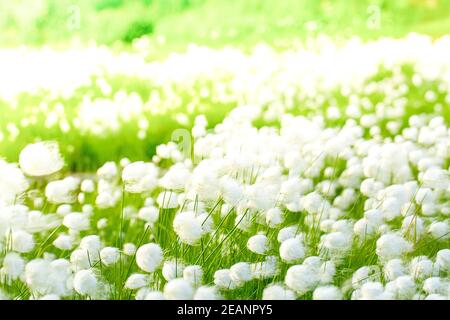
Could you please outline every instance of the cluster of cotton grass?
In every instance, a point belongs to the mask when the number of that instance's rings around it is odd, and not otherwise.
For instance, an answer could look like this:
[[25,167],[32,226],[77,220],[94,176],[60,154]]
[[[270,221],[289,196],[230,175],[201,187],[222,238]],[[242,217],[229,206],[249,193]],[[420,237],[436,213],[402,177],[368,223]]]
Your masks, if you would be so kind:
[[415,115],[391,137],[383,137],[377,127],[377,115],[369,127],[364,116],[349,119],[341,127],[330,127],[323,116],[308,117],[283,114],[279,127],[265,126],[258,128],[252,123],[264,112],[260,107],[245,106],[234,109],[214,130],[207,130],[207,119],[198,117],[192,130],[195,141],[192,156],[182,152],[174,142],[160,145],[151,161],[132,162],[128,159],[104,164],[95,174],[64,174],[64,162],[55,143],[44,142],[28,145],[20,154],[18,165],[0,160],[0,298],[11,299],[220,299],[226,298],[292,299],[450,299],[450,241],[449,226],[450,204],[450,131],[442,116]]
[[[338,45],[327,37],[320,37],[316,40],[288,51],[279,52],[265,45],[256,46],[249,55],[231,47],[218,50],[203,47],[191,46],[184,54],[174,54],[161,61],[146,61],[146,54],[133,52],[116,55],[105,47],[75,48],[62,52],[45,49],[0,49],[0,83],[0,100],[6,101],[6,108],[10,107],[13,113],[20,109],[21,119],[19,123],[10,120],[8,115],[0,120],[0,140],[14,141],[19,138],[21,132],[37,126],[58,130],[65,134],[75,131],[82,134],[107,135],[115,132],[125,125],[132,124],[136,129],[136,137],[145,140],[152,116],[160,114],[169,114],[181,125],[189,127],[191,118],[212,104],[216,108],[248,104],[260,106],[264,111],[260,116],[267,121],[276,120],[286,112],[301,108],[301,112],[313,111],[328,101],[330,118],[343,120],[347,117],[360,117],[367,109],[374,111],[375,106],[367,96],[382,96],[378,110],[387,116],[396,115],[405,105],[404,96],[412,90],[434,81],[439,81],[439,88],[430,87],[426,100],[434,102],[440,97],[449,104],[450,97],[446,92],[450,82],[450,70],[448,56],[450,52],[450,37],[444,37],[434,40],[426,36],[412,34],[403,39],[381,39],[367,44],[355,38]],[[20,101],[23,94],[39,97],[38,106],[22,106]],[[138,87],[122,88],[114,84],[117,78],[134,79]],[[345,111],[339,111],[339,100],[332,96],[339,87],[340,93],[349,102]],[[381,66],[392,71],[392,75],[386,75],[382,81],[373,81]],[[414,64],[414,76],[404,73],[403,66]],[[389,123],[389,131],[398,131],[398,124]],[[72,99],[77,105],[65,108],[65,103]],[[150,90],[137,92],[142,83]],[[372,120],[367,118],[364,125],[371,126]],[[366,98],[359,101],[360,93]]]

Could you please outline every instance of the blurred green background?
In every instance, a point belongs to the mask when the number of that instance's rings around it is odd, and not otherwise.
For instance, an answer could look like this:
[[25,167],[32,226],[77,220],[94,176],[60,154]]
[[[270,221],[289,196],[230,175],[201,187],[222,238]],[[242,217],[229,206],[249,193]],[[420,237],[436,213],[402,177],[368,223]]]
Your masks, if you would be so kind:
[[293,39],[323,33],[338,37],[360,36],[364,38],[374,38],[385,35],[399,37],[413,31],[437,36],[450,33],[450,0],[259,0],[13,0],[0,0],[0,46],[4,47],[24,44],[36,46],[45,45],[63,46],[75,38],[83,42],[94,40],[102,44],[122,46],[143,35],[149,35],[160,40],[160,51],[164,53],[176,50],[183,50],[190,42],[216,47],[229,44],[241,47],[247,47],[259,42],[269,43],[277,47],[286,45]]

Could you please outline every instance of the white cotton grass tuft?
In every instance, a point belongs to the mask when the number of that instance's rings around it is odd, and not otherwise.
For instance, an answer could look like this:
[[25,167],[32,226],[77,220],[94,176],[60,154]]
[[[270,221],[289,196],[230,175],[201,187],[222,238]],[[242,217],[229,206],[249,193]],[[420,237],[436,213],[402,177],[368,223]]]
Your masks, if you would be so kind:
[[321,286],[316,288],[313,293],[313,300],[341,300],[343,299],[343,295],[341,291],[338,287],[331,285],[327,285],[329,286]]
[[152,243],[148,243],[138,248],[136,252],[136,265],[144,271],[151,273],[155,271],[161,264],[163,260],[163,252],[161,248],[158,244]]
[[240,262],[231,266],[229,270],[229,275],[231,279],[234,283],[241,284],[242,284],[251,280],[252,280],[253,276],[252,277],[251,267],[250,263],[244,262]]
[[21,152],[19,156],[19,165],[23,172],[27,175],[35,177],[48,176],[61,170],[64,165],[64,161],[61,156],[57,143],[53,142],[38,142],[38,143],[27,145]]
[[290,267],[287,271],[285,279],[285,284],[291,289],[295,291],[298,295],[302,295],[310,291],[314,290],[320,281],[319,273],[317,269],[311,266],[307,265],[297,265]]
[[196,217],[194,212],[188,211],[184,211],[186,212],[181,212],[176,215],[173,222],[173,229],[180,239],[183,242],[190,245],[194,245],[198,243],[203,233],[202,225],[200,221]]
[[296,297],[295,293],[291,290],[286,288],[281,285],[277,284],[272,284],[268,286],[263,290],[262,300],[294,300],[297,298]]
[[223,300],[223,298],[220,293],[216,286],[202,286],[196,289],[193,299],[196,300]]
[[251,252],[262,255],[266,254],[267,252],[270,248],[270,244],[269,240],[266,235],[261,234],[257,234],[249,238],[247,242],[247,247]]
[[0,206],[3,204],[8,205],[13,205],[17,198],[28,189],[29,185],[28,181],[20,169],[14,164],[10,164],[4,161],[0,157]]
[[133,290],[134,290],[147,286],[149,283],[149,275],[145,274],[134,273],[129,276],[126,281],[124,286],[128,289]]
[[214,274],[214,283],[218,288],[231,290],[234,289],[240,285],[233,281],[230,275],[230,270],[228,269],[219,269],[221,270],[217,270]]
[[298,237],[294,237],[296,238],[291,238],[286,240],[282,242],[279,249],[280,253],[280,256],[282,260],[288,263],[293,263],[305,257],[305,248],[300,238]]
[[93,270],[88,269],[90,270],[81,270],[76,273],[73,280],[73,285],[76,292],[82,295],[87,295],[93,297],[96,293],[98,289],[98,281],[96,276],[93,271]]
[[164,262],[162,269],[162,274],[164,278],[168,281],[178,278],[183,276],[183,272],[185,267],[183,263],[181,261],[177,260],[168,260]]
[[106,247],[100,250],[100,258],[102,263],[108,266],[112,265],[119,261],[120,257],[120,252],[118,248],[112,247]]
[[189,265],[191,266],[186,266],[183,271],[183,279],[191,283],[194,287],[198,287],[202,284],[203,274],[203,270],[202,266],[198,265]]
[[154,164],[150,163],[146,163],[141,161],[128,164],[123,170],[122,175],[122,179],[125,185],[125,191],[132,193],[139,193],[152,191],[157,185],[158,181],[158,169]]
[[194,295],[194,289],[192,285],[187,281],[183,279],[179,278],[178,279],[174,279],[165,284],[164,289],[164,297],[169,300],[192,300]]

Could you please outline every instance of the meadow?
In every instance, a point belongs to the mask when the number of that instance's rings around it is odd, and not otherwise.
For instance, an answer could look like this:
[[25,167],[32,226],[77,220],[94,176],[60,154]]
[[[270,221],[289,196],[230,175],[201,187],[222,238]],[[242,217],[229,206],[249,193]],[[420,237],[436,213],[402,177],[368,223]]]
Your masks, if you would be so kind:
[[35,1],[35,10],[26,10],[31,2],[3,4],[0,63],[0,299],[129,299],[146,300],[273,299],[356,300],[448,300],[450,296],[450,49],[449,22],[445,14],[449,1],[344,2],[308,1],[110,1]]

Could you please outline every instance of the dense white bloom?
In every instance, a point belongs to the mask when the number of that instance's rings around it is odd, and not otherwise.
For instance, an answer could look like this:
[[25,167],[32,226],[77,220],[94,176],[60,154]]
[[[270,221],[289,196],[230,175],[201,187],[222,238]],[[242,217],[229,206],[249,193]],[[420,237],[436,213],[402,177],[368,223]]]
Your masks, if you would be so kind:
[[97,235],[90,235],[82,238],[79,246],[81,250],[87,253],[92,264],[93,263],[94,263],[100,259],[100,250],[102,249],[102,245],[100,237]]
[[297,265],[290,267],[287,271],[286,275],[285,280],[286,285],[291,289],[295,291],[300,295],[302,295],[309,291],[313,290],[318,285],[320,280],[319,275],[317,269],[311,266],[305,265]]
[[384,273],[385,277],[389,280],[394,280],[399,277],[405,275],[406,271],[405,267],[400,259],[392,259],[387,262],[384,266]]
[[149,279],[148,275],[144,274],[135,273],[131,275],[130,275],[126,281],[125,284],[125,288],[133,290],[138,289],[144,287],[149,283]]
[[386,291],[392,293],[396,298],[401,299],[411,299],[414,295],[416,292],[416,285],[413,278],[409,276],[405,275],[406,276],[401,276],[386,285]]
[[139,162],[135,162],[130,164],[125,167],[122,173],[122,179],[125,184],[125,191],[132,193],[138,193],[147,192],[153,190],[157,186],[158,180],[158,170],[156,166],[151,163]]
[[428,228],[428,230],[433,237],[438,240],[442,241],[446,240],[450,238],[450,231],[449,226],[447,221],[443,221],[439,222],[433,222]]
[[280,255],[281,259],[289,263],[292,263],[298,260],[303,258],[305,255],[305,249],[301,240],[297,237],[293,238],[291,238],[286,240],[281,243],[280,248]]
[[73,286],[76,292],[82,295],[86,295],[93,296],[95,295],[98,288],[98,282],[97,278],[94,273],[91,269],[87,270],[81,270],[76,273],[73,280]]
[[440,271],[447,272],[449,272],[450,270],[450,249],[443,249],[439,251],[436,256],[436,265]]
[[3,266],[0,270],[0,275],[4,275],[7,279],[14,280],[20,277],[23,273],[25,269],[25,260],[18,254],[14,252],[9,252],[4,256],[3,261]]
[[12,241],[12,250],[17,252],[24,253],[29,252],[33,250],[35,246],[35,241],[32,235],[29,233],[25,231],[22,230],[12,231],[11,243]]
[[118,174],[118,170],[119,170],[115,162],[106,162],[104,165],[97,170],[97,175],[99,179],[110,181],[115,179],[116,178]]
[[315,289],[313,293],[313,300],[342,300],[343,296],[343,295],[341,291],[338,287],[329,285],[331,286],[322,286]]
[[245,262],[240,262],[231,266],[229,274],[232,281],[236,283],[241,284],[251,280],[252,279],[251,266],[249,263]]
[[89,193],[93,193],[95,190],[95,185],[93,181],[89,179],[86,179],[81,182],[80,189],[82,192]]
[[73,237],[70,236],[66,234],[61,234],[53,241],[53,245],[57,248],[63,250],[70,250],[72,249],[74,245],[73,241]]
[[247,242],[247,248],[254,253],[263,255],[264,254],[270,249],[270,245],[269,240],[265,235],[261,234],[257,234],[249,238]]
[[199,265],[192,265],[185,267],[183,271],[183,279],[191,283],[193,286],[198,287],[202,282],[203,274],[203,270],[201,266]]
[[283,287],[283,286],[276,284],[272,284],[268,286],[263,290],[262,300],[295,300],[295,295],[293,291]]
[[297,226],[288,226],[290,227],[285,227],[279,230],[277,238],[278,242],[282,243],[284,241],[290,238],[292,238],[296,237],[299,233],[299,227]]
[[159,216],[159,209],[153,206],[149,206],[151,207],[144,207],[139,210],[138,215],[139,218],[151,224],[153,224],[158,220]]
[[212,286],[200,286],[196,291],[194,295],[194,300],[221,300],[223,299],[216,287]]
[[119,260],[120,256],[120,252],[119,252],[118,248],[112,247],[106,247],[100,250],[100,258],[103,264],[104,263],[106,265],[111,265],[115,263]]
[[168,282],[164,287],[164,297],[169,300],[189,300],[193,299],[194,294],[194,290],[191,284],[187,281],[183,279],[173,279]]
[[351,249],[352,242],[351,233],[350,235],[346,233],[340,232],[332,232],[321,237],[321,246],[329,251],[331,255],[344,253]]
[[227,289],[235,289],[238,285],[238,284],[234,282],[231,278],[229,269],[220,269],[222,270],[217,270],[214,274],[214,283],[218,288]]
[[183,275],[183,271],[185,267],[183,263],[177,260],[169,260],[164,262],[162,269],[162,273],[164,277],[167,281],[180,277]]
[[49,183],[46,187],[45,192],[46,197],[50,202],[59,204],[62,203],[74,203],[77,198],[76,190],[77,192],[79,185],[79,179],[71,177],[69,177],[62,180],[53,181]]
[[20,169],[16,165],[7,163],[0,158],[0,207],[2,204],[7,205],[11,205],[15,202],[16,198],[28,189],[29,185],[27,180]]
[[278,208],[271,208],[273,209],[269,209],[266,214],[266,222],[269,227],[273,227],[274,228],[284,222],[284,216],[282,211]]
[[147,292],[143,300],[165,300],[165,297],[163,293],[159,291],[155,291],[151,290]]
[[44,176],[52,174],[62,169],[64,162],[60,154],[58,145],[53,142],[38,142],[40,143],[31,144],[25,147],[21,152],[19,158],[19,163],[21,168],[24,173],[30,176]]
[[176,215],[173,222],[173,226],[174,230],[179,237],[181,241],[187,244],[192,245],[197,244],[201,237],[203,233],[201,222],[195,217],[195,213],[190,211],[181,212]]
[[364,266],[355,271],[352,276],[351,283],[352,283],[352,287],[356,289],[361,287],[364,283],[369,282],[374,282],[379,281],[380,277],[380,274],[377,266]]
[[412,244],[408,242],[400,236],[395,234],[384,234],[377,240],[376,245],[376,252],[379,257],[384,260],[388,260],[400,257],[405,253],[410,251],[412,248]]
[[410,273],[413,278],[418,279],[423,279],[429,277],[433,274],[433,262],[425,256],[417,256],[411,260],[409,268],[410,268]]
[[136,252],[136,262],[139,267],[143,270],[150,273],[155,271],[161,264],[163,260],[163,252],[160,246],[156,244],[152,243],[148,243],[138,248]]
[[429,294],[440,294],[445,295],[448,293],[450,284],[448,280],[449,279],[445,279],[438,277],[431,277],[426,279],[423,283],[423,290]]
[[361,295],[359,299],[362,300],[388,300],[392,299],[392,294],[388,292],[385,291],[383,285],[379,282],[366,282],[361,286],[360,293]]
[[90,219],[88,214],[82,213],[74,213],[76,212],[68,214],[64,217],[63,221],[63,225],[70,229],[75,231],[79,231],[88,230],[90,227]]
[[164,191],[159,194],[157,198],[157,202],[160,208],[168,209],[172,209],[177,207],[178,205],[178,197],[177,193],[169,191]]
[[125,255],[131,256],[135,254],[136,252],[136,246],[132,243],[125,243],[123,247],[123,251]]

